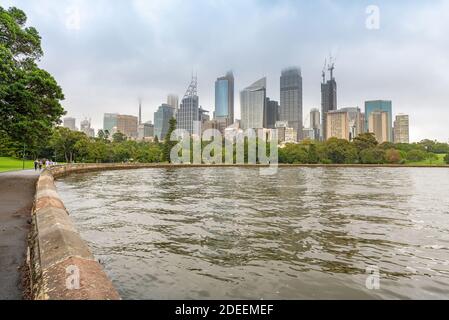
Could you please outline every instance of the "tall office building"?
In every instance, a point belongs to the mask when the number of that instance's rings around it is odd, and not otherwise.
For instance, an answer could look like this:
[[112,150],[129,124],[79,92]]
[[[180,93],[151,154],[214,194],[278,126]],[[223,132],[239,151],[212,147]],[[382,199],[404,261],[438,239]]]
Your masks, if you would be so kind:
[[362,114],[360,108],[357,107],[353,108],[342,108],[338,110],[329,111],[327,114],[327,123],[326,134],[327,138],[336,137],[341,139],[345,139],[351,141],[361,133],[363,132]]
[[136,139],[138,135],[138,117],[130,115],[118,115],[117,118],[117,124],[116,128],[117,132],[119,132],[132,139]]
[[368,119],[368,131],[374,134],[379,144],[390,141],[388,136],[391,134],[391,130],[389,126],[389,113],[386,111],[379,111],[378,110],[370,112]]
[[197,78],[192,76],[191,82],[183,98],[177,115],[177,119],[178,129],[182,129],[185,130],[191,134],[200,135],[201,133],[201,129],[198,125],[200,120],[199,99],[197,92]]
[[382,111],[387,113],[387,141],[389,142],[393,142],[392,124],[393,120],[392,113],[392,101],[384,100],[376,100],[372,101],[365,101],[365,131],[370,132],[374,132],[369,130],[369,120],[372,112]]
[[350,140],[349,123],[349,116],[347,111],[337,110],[331,110],[326,113],[326,130],[325,137],[328,139],[334,137],[336,138]]
[[167,134],[169,126],[169,122],[171,118],[174,118],[175,109],[171,106],[167,104],[162,104],[154,114],[154,136],[157,137],[161,142],[164,138],[165,140],[165,135]]
[[333,75],[334,68],[334,64],[332,63],[327,67],[330,72],[330,79],[326,81],[326,73],[324,69],[322,75],[323,80],[321,84],[321,104],[322,130],[322,137],[324,141],[328,139],[327,132],[327,114],[329,111],[333,111],[337,110],[337,84]]
[[169,94],[167,97],[167,105],[168,105],[174,108],[175,116],[176,118],[176,115],[179,109],[179,99],[178,95],[173,94]]
[[218,121],[219,123],[223,123],[222,127],[226,128],[234,123],[234,78],[233,74],[230,70],[225,76],[217,79],[215,83],[215,106],[214,119]]
[[77,131],[76,124],[76,119],[71,117],[67,117],[63,119],[63,127],[67,128],[73,131]]
[[349,108],[342,108],[338,110],[340,111],[349,113],[348,114],[348,126],[349,136],[348,140],[351,141],[355,138],[360,134],[364,132],[364,122],[363,124],[364,118],[363,120],[361,109],[358,107],[351,107]]
[[105,113],[104,115],[103,126],[103,130],[106,131],[106,130],[111,134],[113,130],[114,127],[117,127],[117,119],[119,115],[120,114],[114,113]]
[[[320,139],[321,131],[321,123],[320,112],[318,108],[312,108],[310,112],[310,129],[313,130],[313,140],[319,141],[318,140]],[[312,134],[309,133],[309,139]]]
[[263,128],[265,123],[266,101],[266,78],[264,77],[251,85],[240,92],[241,120],[241,125],[243,130],[250,129],[258,129]]
[[398,114],[394,122],[394,143],[409,143],[409,116],[404,114]]
[[266,101],[266,106],[265,123],[264,128],[274,129],[275,127],[276,122],[279,121],[279,104],[277,101],[271,100],[267,96]]
[[297,133],[297,141],[302,140],[303,122],[303,103],[302,80],[301,72],[300,68],[292,67],[282,71],[280,79],[280,96],[279,119],[281,121],[288,121],[290,127],[294,128]]

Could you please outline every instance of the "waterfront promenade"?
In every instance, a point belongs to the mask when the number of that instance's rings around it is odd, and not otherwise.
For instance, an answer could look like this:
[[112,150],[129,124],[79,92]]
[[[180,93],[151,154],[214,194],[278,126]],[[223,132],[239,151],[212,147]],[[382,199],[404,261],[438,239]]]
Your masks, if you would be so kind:
[[26,260],[27,242],[31,218],[31,212],[33,204],[35,192],[35,185],[39,175],[37,172],[31,170],[12,172],[0,173],[0,300],[22,299],[23,289],[21,286],[21,281],[22,277],[20,268]]

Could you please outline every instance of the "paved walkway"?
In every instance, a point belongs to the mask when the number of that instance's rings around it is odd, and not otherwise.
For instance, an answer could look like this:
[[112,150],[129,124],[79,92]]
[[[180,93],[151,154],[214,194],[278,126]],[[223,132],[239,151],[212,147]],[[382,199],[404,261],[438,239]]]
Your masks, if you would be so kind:
[[27,239],[29,228],[29,221],[35,193],[35,184],[39,174],[33,170],[24,171],[0,173],[0,300],[22,299],[21,276],[19,268],[26,259]]

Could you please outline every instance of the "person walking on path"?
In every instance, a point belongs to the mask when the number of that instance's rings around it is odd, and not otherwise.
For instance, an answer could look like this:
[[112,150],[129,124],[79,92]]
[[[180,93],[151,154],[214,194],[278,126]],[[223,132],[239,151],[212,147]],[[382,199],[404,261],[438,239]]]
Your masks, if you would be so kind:
[[39,166],[39,170],[42,170],[43,163],[42,160],[40,160],[38,166]]
[[38,163],[39,163],[37,159],[34,161],[34,168],[36,172],[38,168]]

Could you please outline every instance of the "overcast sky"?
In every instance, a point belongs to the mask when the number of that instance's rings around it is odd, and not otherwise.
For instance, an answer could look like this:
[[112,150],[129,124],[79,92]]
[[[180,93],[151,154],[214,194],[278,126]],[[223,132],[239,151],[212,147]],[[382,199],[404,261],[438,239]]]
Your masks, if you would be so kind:
[[[338,107],[363,106],[365,100],[384,99],[393,100],[393,114],[406,113],[410,115],[412,141],[428,138],[449,141],[449,1],[427,1],[415,0],[381,1],[321,0],[317,1],[227,0],[1,0],[2,7],[16,6],[24,10],[29,17],[29,24],[37,28],[43,39],[42,43],[45,54],[40,64],[55,76],[65,94],[64,106],[70,116],[77,118],[77,126],[84,117],[91,117],[95,129],[101,128],[103,113],[112,112],[138,115],[138,97],[143,99],[143,120],[153,120],[153,113],[171,91],[182,97],[189,83],[192,70],[198,75],[200,103],[206,110],[214,111],[214,80],[229,70],[234,70],[236,85],[236,116],[240,116],[238,91],[265,75],[268,79],[268,97],[279,100],[279,77],[282,68],[300,65],[303,75],[304,103],[305,120],[311,107],[320,107],[320,79],[325,57],[331,53],[337,58],[335,75],[338,86]],[[367,14],[366,9],[368,5],[377,5],[380,10],[380,28],[372,30],[366,27]]]

